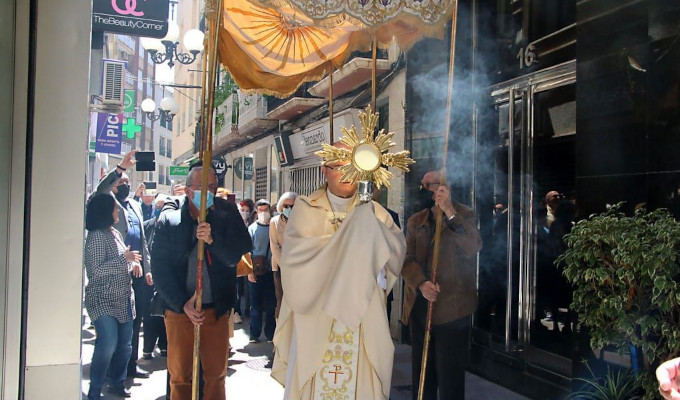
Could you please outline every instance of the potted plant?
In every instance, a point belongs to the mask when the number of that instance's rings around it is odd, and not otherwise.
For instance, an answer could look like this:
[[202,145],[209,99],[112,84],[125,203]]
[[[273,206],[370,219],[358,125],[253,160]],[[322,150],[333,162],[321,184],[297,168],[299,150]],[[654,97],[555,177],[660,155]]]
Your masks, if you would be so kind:
[[657,393],[654,369],[660,362],[680,355],[680,295],[678,254],[680,250],[680,223],[674,220],[667,210],[638,210],[631,216],[623,214],[620,203],[609,207],[604,213],[591,215],[588,219],[579,221],[564,239],[568,248],[556,261],[557,265],[564,268],[563,274],[574,287],[572,309],[579,315],[579,326],[586,329],[590,337],[591,347],[600,349],[607,345],[615,346],[621,355],[633,345],[640,350],[637,359],[631,360],[641,368],[638,378],[645,391],[644,399],[653,399]]
[[581,383],[581,388],[568,396],[566,400],[641,400],[640,392],[641,390],[640,383],[632,373],[628,370],[621,370],[613,371],[608,366],[606,376],[597,376],[586,362],[584,362],[590,374],[590,378],[576,378],[577,381]]

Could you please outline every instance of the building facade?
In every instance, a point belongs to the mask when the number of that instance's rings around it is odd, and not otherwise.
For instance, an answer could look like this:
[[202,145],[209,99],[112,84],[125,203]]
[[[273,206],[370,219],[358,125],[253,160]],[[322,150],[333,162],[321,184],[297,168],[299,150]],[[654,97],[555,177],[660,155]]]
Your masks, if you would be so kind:
[[[550,212],[545,195],[553,191],[563,194],[567,222],[603,209],[606,204],[625,200],[629,209],[642,202],[651,208],[667,207],[677,214],[680,139],[677,120],[680,54],[675,43],[680,6],[667,0],[597,0],[577,1],[500,0],[494,1],[466,0],[461,2],[456,71],[457,100],[450,139],[449,175],[457,198],[475,206],[485,244],[478,261],[479,310],[474,314],[470,370],[534,399],[563,398],[582,371],[581,358],[596,359],[569,308],[569,291],[552,268],[551,255],[544,252],[544,234]],[[88,168],[89,84],[91,9],[76,0],[54,2],[15,0],[0,4],[0,41],[8,56],[0,58],[0,114],[0,162],[0,282],[4,289],[0,298],[0,396],[4,399],[72,399],[81,396],[82,239]],[[405,71],[399,72],[379,90],[378,106],[390,87],[404,86],[388,99],[390,131],[403,127],[403,145],[420,161],[388,195],[387,205],[395,204],[403,193],[404,219],[415,209],[414,192],[421,172],[436,166],[444,130],[431,112],[441,108],[441,95],[424,87],[446,71],[447,39],[423,41],[407,53]],[[238,176],[237,163],[241,159],[240,182],[232,177],[231,189],[253,198],[264,188],[271,198],[272,178],[257,179],[257,169],[272,171],[273,134],[255,131],[224,145],[221,153],[234,168],[226,173]],[[275,120],[277,134],[293,136],[325,126],[323,105],[327,102],[321,91],[316,106],[290,116],[269,114],[286,103],[267,105],[263,120]],[[280,168],[279,192],[294,188],[293,177],[309,170],[315,180],[317,165],[305,165],[306,152],[291,166]],[[345,118],[368,101],[360,84],[356,93],[347,93],[346,104],[337,104],[337,118]],[[179,156],[176,120],[171,141],[173,159]],[[195,113],[187,107],[183,131]],[[151,150],[151,140],[145,138],[142,145]]]

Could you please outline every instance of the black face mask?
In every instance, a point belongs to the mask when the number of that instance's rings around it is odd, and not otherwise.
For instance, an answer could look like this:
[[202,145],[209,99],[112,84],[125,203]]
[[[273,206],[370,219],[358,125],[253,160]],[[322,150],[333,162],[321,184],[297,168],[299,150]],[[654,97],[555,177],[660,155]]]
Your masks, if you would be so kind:
[[423,209],[428,209],[432,208],[435,204],[433,197],[434,193],[429,190],[424,188],[420,190],[418,196],[418,200],[421,206],[420,208]]
[[130,192],[130,185],[126,184],[122,184],[117,186],[117,192],[115,195],[116,199],[120,201],[124,201],[128,196]]

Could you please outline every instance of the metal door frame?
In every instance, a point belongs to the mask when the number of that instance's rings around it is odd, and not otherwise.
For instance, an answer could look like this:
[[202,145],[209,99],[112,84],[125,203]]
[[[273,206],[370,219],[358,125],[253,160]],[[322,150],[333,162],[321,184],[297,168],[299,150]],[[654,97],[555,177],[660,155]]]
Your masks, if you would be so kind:
[[[512,216],[518,210],[520,214],[519,290],[518,299],[518,347],[513,347],[512,339],[512,311],[514,290],[512,269],[513,263],[513,218],[508,217],[507,268],[508,277],[506,299],[505,352],[521,349],[530,343],[531,319],[533,312],[533,300],[535,296],[535,276],[536,236],[532,230],[535,218],[533,205],[537,199],[533,186],[534,172],[533,148],[534,144],[534,98],[536,94],[560,87],[576,83],[576,61],[572,60],[552,67],[519,77],[490,87],[488,92],[495,105],[508,104],[508,129],[509,133],[508,152],[508,215]],[[522,99],[522,119],[519,181],[520,189],[519,204],[515,204],[512,194],[516,184],[515,180],[514,153],[516,144],[514,140],[514,120],[515,102],[510,99]],[[478,144],[478,125],[473,124],[473,141]],[[476,178],[473,182],[473,192],[476,196],[478,183]],[[477,176],[477,163],[473,167],[473,176]],[[476,104],[473,115],[478,115],[479,111]],[[479,277],[480,267],[478,260],[477,273]],[[479,289],[479,278],[477,283]]]

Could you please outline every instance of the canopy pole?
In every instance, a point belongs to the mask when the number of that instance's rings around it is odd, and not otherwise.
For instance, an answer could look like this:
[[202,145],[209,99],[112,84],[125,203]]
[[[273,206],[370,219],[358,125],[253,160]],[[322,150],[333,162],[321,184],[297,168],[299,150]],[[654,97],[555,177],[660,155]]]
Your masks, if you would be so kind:
[[377,38],[375,32],[373,33],[372,52],[372,69],[371,73],[372,79],[372,83],[371,87],[372,91],[372,100],[371,104],[374,112],[376,111],[376,86],[377,88],[376,80],[377,58]]
[[334,66],[331,61],[329,69],[329,117],[330,133],[329,137],[331,146],[334,142],[334,111],[333,106],[334,108],[333,99],[333,80]]
[[[440,175],[440,185],[446,184],[446,168],[448,153],[451,116],[451,111],[453,90],[456,40],[457,15],[458,1],[454,0],[452,16],[449,71],[448,78],[448,91],[446,107],[445,132],[443,150],[442,169]],[[434,306],[434,302],[428,302],[426,323],[421,366],[418,394],[417,400],[423,400],[425,380],[428,358],[429,347],[431,336],[432,315]],[[436,278],[439,261],[441,237],[441,229],[443,221],[443,212],[438,206],[436,209],[436,224],[434,236],[434,245],[431,269],[431,280],[436,286]]]
[[[204,146],[204,132],[206,132],[207,126],[207,119],[206,115],[207,107],[207,95],[206,90],[202,90],[200,108],[200,119],[199,123],[200,129],[199,136],[200,134],[199,154],[199,158],[202,159]],[[208,55],[210,51],[210,39],[208,35],[206,35],[204,41],[204,52],[202,62],[202,82],[201,84],[202,88],[206,88],[208,72]]]
[[[221,0],[211,0],[205,5],[210,27],[208,43],[209,54],[203,54],[208,57],[207,86],[203,86],[203,92],[207,100],[207,107],[204,113],[205,119],[203,125],[205,129],[201,132],[202,156],[201,197],[200,201],[199,222],[205,222],[207,213],[206,207],[209,175],[211,170],[213,123],[215,88],[217,73],[217,51],[220,25],[222,18],[223,5]],[[200,325],[194,325],[193,367],[192,372],[192,400],[199,400],[199,381]],[[195,298],[195,306],[198,312],[202,311],[203,267],[205,244],[203,240],[199,240],[197,246],[197,272]]]

